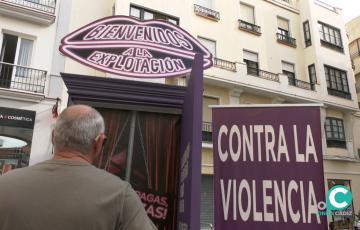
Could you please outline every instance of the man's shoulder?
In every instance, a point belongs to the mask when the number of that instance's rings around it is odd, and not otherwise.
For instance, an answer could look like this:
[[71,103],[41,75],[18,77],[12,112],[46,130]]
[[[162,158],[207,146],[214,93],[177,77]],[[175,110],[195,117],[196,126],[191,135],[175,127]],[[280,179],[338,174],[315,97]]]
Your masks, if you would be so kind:
[[97,179],[102,181],[108,184],[110,184],[114,186],[119,186],[123,188],[127,188],[130,184],[119,177],[104,170],[105,169],[101,169],[94,167],[92,169],[96,175]]
[[27,167],[23,168],[18,168],[10,171],[5,174],[1,175],[0,178],[0,182],[3,181],[12,180],[13,178],[17,178],[29,175],[30,171],[32,171],[32,168],[30,167]]

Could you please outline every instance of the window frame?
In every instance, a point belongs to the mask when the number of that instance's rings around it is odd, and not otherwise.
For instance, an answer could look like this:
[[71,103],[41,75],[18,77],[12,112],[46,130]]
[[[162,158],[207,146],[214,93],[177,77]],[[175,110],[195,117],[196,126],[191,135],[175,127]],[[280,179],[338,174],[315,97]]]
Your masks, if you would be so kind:
[[[216,58],[217,56],[217,44],[216,40],[211,39],[206,37],[201,36],[197,36],[197,38],[201,40],[202,39],[203,40],[210,41],[208,42],[213,42],[215,45],[215,53],[213,54],[213,58]],[[201,41],[200,42],[201,44],[205,46],[205,45],[201,43]]]
[[[308,66],[309,81],[311,85],[312,90],[315,90],[315,86],[317,83],[317,79],[316,68],[315,63],[312,64]],[[311,68],[312,70],[312,67],[314,71],[312,72]]]
[[0,37],[1,35],[0,42],[0,54],[2,54],[3,50],[2,51],[4,41],[4,37],[5,33],[7,35],[16,36],[17,38],[17,42],[15,54],[15,58],[13,63],[10,64],[18,65],[18,63],[20,52],[20,48],[22,41],[22,39],[31,40],[32,42],[32,48],[30,56],[30,60],[26,67],[32,68],[33,63],[36,50],[36,44],[37,38],[30,35],[26,35],[10,31],[5,30],[1,32]]
[[[144,18],[145,12],[153,14],[154,16],[157,15],[161,16],[165,18],[167,22],[172,23],[170,20],[175,21],[178,23],[175,25],[180,25],[180,20],[179,18],[162,12],[151,9],[137,5],[133,4],[130,4],[129,11],[129,16],[132,17],[136,18],[140,20],[145,20]],[[139,10],[140,10],[140,18],[138,18],[134,16],[131,15],[131,9],[133,8]],[[154,18],[153,20],[160,20],[162,19],[158,19]]]
[[[320,36],[320,40],[322,45],[341,52],[344,52],[344,46],[342,37],[341,33],[341,29],[335,27],[320,21],[318,21],[319,30]],[[337,44],[337,39],[339,39],[339,41],[340,45]],[[336,40],[332,41],[332,38]],[[336,36],[338,33],[339,37]],[[326,30],[328,31],[326,34]]]
[[[277,16],[277,33],[278,33],[288,38],[292,38],[291,34],[290,21],[289,19],[279,16]],[[287,26],[288,30],[282,29],[284,28],[279,27],[279,19],[287,22]]]
[[[350,57],[353,59],[357,57],[358,56],[360,56],[360,38],[357,38],[357,39],[353,41],[349,44],[350,52]],[[351,47],[352,45],[356,46],[356,48],[355,52],[351,52]]]
[[[303,21],[303,28],[304,36],[305,46],[308,47],[312,45],[311,34],[310,24],[308,20],[307,19],[304,23]],[[308,34],[306,33],[308,32]],[[308,31],[307,30],[308,28]]]
[[247,69],[247,73],[248,75],[252,75],[259,76],[259,69],[260,71],[259,62],[259,54],[256,52],[251,51],[249,50],[245,50],[244,48],[243,53],[243,57],[245,56],[244,53],[246,52],[254,54],[257,56],[257,62],[243,58],[243,61],[246,65]]
[[[346,150],[346,136],[344,123],[343,119],[342,119],[335,117],[326,117],[324,127],[327,144],[328,147],[345,148]],[[334,137],[336,133],[338,137]],[[342,130],[340,132],[340,128],[341,126]],[[333,125],[335,121],[336,125]],[[331,134],[329,138],[329,133]],[[340,137],[342,134],[342,138]],[[341,125],[338,124],[340,123]]]
[[[330,95],[337,96],[349,99],[351,99],[351,95],[347,73],[345,70],[342,70],[325,64],[324,67],[325,77],[327,84],[327,88]],[[343,94],[347,96],[341,96],[334,93],[334,91],[338,92]],[[342,89],[338,89],[340,85]],[[333,75],[330,73],[333,72]],[[346,84],[343,83],[347,82],[346,83]]]
[[[202,142],[205,143],[212,143],[212,133],[213,131],[211,127],[211,131],[206,131],[202,129]],[[217,104],[210,104],[213,105],[220,105],[221,103],[221,98],[217,96],[215,96],[209,95],[204,93],[202,97],[204,102],[206,97],[207,98],[211,100],[216,100],[217,102]],[[204,123],[211,123],[212,125],[212,118],[210,122],[208,121],[204,121],[204,116],[203,114],[203,118],[202,127]],[[209,112],[211,113],[211,109]]]
[[244,6],[252,8],[253,18],[253,24],[252,22],[248,22],[248,21],[242,19],[241,14],[240,14],[240,20],[241,20],[253,25],[257,25],[256,23],[256,19],[255,14],[256,16],[255,11],[255,6],[247,4],[248,3],[240,2],[240,13],[241,13],[241,8],[243,4]]
[[[281,61],[282,67],[282,73],[287,76],[289,77],[287,78],[296,79],[296,67],[294,63],[289,62],[285,61]],[[293,71],[295,72],[289,72],[291,71],[284,70],[283,65],[284,64],[292,65],[293,67]]]

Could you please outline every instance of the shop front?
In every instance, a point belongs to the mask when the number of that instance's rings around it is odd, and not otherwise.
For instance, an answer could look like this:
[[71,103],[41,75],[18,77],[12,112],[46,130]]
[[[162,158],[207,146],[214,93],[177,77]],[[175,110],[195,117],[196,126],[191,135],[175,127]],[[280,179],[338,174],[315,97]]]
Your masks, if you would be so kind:
[[[159,229],[200,229],[200,209],[202,113],[203,69],[212,66],[212,57],[208,50],[189,34],[177,26],[161,21],[140,21],[124,16],[116,16],[98,20],[70,34],[63,39],[60,50],[63,54],[87,66],[109,73],[111,77],[105,78],[65,73],[61,74],[68,91],[68,104],[87,104],[97,109],[104,116],[106,127],[107,143],[103,152],[94,165],[116,175],[120,178],[130,182],[142,201],[149,216]],[[144,79],[187,76],[187,87],[120,79],[116,76]]]
[[0,175],[4,174],[14,169],[19,168],[25,167],[29,165],[29,161],[31,149],[32,142],[33,130],[35,122],[35,118],[36,112],[34,111],[16,109],[0,107]]

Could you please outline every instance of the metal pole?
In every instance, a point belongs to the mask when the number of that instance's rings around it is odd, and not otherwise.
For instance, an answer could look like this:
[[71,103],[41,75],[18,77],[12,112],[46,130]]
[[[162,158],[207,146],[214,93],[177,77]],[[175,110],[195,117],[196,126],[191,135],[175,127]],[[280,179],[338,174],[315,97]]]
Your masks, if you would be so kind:
[[135,131],[136,125],[135,127],[136,122],[137,112],[135,111],[133,111],[131,117],[130,129],[128,147],[127,158],[126,169],[125,180],[130,183],[131,174],[132,164],[133,153],[134,141]]

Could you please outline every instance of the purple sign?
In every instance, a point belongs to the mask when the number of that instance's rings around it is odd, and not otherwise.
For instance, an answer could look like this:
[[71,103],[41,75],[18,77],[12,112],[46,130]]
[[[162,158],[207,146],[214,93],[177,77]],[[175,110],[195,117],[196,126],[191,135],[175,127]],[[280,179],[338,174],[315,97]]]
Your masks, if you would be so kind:
[[180,148],[180,180],[178,214],[178,230],[200,230],[200,195],[201,173],[201,160],[202,126],[202,95],[203,89],[203,58],[201,54],[197,54],[195,57],[193,68],[189,81],[183,106],[182,117],[181,143]]
[[144,21],[140,21],[134,18],[125,16],[112,16],[95,21],[77,30],[63,38],[60,47],[60,51],[65,55],[79,62],[96,69],[110,73],[124,76],[140,78],[161,78],[185,75],[190,73],[194,58],[197,53],[203,54],[204,59],[203,64],[204,69],[212,66],[212,55],[202,44],[186,31],[175,25],[165,21],[156,20]]
[[272,107],[241,107],[213,108],[214,179],[215,205],[215,230],[235,230],[240,229],[263,230],[327,230],[327,221],[326,216],[319,216],[319,207],[324,205],[325,195],[323,167],[320,110],[318,106],[294,106]]

